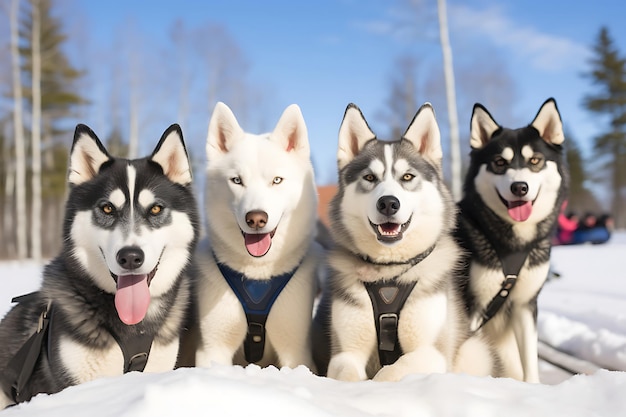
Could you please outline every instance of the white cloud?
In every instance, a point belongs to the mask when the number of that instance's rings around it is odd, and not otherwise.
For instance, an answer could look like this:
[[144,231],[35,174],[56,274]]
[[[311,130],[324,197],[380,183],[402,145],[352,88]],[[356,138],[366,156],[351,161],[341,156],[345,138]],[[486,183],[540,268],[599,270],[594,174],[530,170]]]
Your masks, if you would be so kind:
[[543,32],[535,27],[520,25],[503,13],[502,9],[496,6],[482,10],[476,10],[465,5],[451,4],[448,9],[450,24],[450,30],[466,39],[471,35],[484,36],[497,46],[502,48],[524,60],[535,69],[545,71],[556,72],[573,66],[577,66],[589,56],[590,52],[586,46],[564,37]]

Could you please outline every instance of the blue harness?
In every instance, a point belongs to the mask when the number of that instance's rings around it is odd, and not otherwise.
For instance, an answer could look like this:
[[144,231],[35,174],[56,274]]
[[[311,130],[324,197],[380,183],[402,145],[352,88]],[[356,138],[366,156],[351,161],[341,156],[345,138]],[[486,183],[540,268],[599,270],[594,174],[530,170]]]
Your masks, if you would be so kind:
[[247,319],[248,329],[244,345],[245,360],[252,364],[259,361],[263,358],[265,343],[265,324],[272,306],[284,288],[295,273],[299,266],[298,264],[293,270],[278,276],[274,276],[267,280],[252,279],[222,263],[217,262],[217,266],[228,284],[239,300],[244,310]]

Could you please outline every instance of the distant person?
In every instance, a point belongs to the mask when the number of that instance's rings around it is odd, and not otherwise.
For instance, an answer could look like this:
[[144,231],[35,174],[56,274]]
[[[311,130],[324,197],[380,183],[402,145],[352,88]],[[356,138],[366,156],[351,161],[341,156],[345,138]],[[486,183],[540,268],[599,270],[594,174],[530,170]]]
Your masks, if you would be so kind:
[[575,230],[578,228],[579,222],[578,216],[574,212],[570,212],[566,216],[565,211],[567,207],[567,201],[564,201],[562,205],[558,216],[557,223],[557,229],[554,244],[558,245],[562,245],[571,244],[573,240]]
[[599,244],[607,242],[610,238],[614,229],[614,219],[610,214],[606,213],[598,217],[596,224],[596,228],[600,230],[598,230],[595,236],[593,236],[591,242],[594,244]]
[[581,230],[588,230],[592,229],[597,226],[596,225],[597,219],[594,213],[587,212],[583,217],[580,222],[578,229]]
[[579,219],[576,213],[571,212],[566,215],[564,214],[559,215],[558,221],[557,234],[558,243],[562,245],[572,244],[574,237],[574,232],[578,229],[579,225]]
[[614,227],[614,223],[611,215],[605,214],[597,218],[596,216],[591,213],[587,213],[581,221],[578,229],[573,234],[572,244],[579,244],[586,243],[599,244],[606,243],[610,238]]

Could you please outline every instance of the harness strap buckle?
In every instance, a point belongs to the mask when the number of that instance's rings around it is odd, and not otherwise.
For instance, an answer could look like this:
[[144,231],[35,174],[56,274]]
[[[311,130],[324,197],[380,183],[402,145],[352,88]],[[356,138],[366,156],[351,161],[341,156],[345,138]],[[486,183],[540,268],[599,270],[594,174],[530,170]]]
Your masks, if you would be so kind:
[[129,358],[126,364],[126,368],[123,373],[126,373],[135,371],[142,372],[147,364],[148,356],[148,352],[141,352],[136,354]]
[[396,346],[397,340],[398,316],[396,313],[385,313],[379,315],[379,327],[380,331],[379,342],[379,350],[386,351],[394,351]]
[[259,323],[250,322],[248,325],[248,336],[251,342],[256,343],[262,343],[264,340],[265,329],[263,324]]
[[[259,362],[264,357],[265,339],[265,328],[264,323],[260,323],[259,321],[252,321],[257,319],[248,315],[247,314],[248,326],[248,331],[244,343],[244,354],[247,361],[251,363]],[[262,320],[263,322],[266,318],[265,316]]]

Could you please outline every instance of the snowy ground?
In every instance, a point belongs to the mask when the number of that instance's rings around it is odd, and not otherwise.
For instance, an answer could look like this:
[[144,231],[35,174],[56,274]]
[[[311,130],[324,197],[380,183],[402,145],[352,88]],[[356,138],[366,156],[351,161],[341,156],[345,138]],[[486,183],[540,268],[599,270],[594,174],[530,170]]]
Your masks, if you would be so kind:
[[[543,384],[533,385],[506,379],[478,378],[461,375],[415,375],[397,383],[345,383],[315,376],[305,368],[287,369],[217,366],[210,369],[183,369],[161,374],[127,374],[122,377],[101,379],[51,396],[41,395],[29,402],[0,412],[0,417],[44,415],[50,417],[74,415],[150,417],[180,415],[242,416],[257,415],[288,416],[481,416],[562,416],[626,416],[626,345],[626,273],[621,269],[626,255],[626,231],[616,234],[608,244],[598,246],[554,247],[552,259],[554,270],[561,274],[561,278],[548,282],[540,296],[539,328],[540,338],[554,346],[613,370],[602,370],[590,376],[568,377],[543,363],[541,373]],[[0,293],[0,316],[10,308],[9,298],[36,289],[40,267],[31,264],[1,263],[0,280],[4,288]]]

